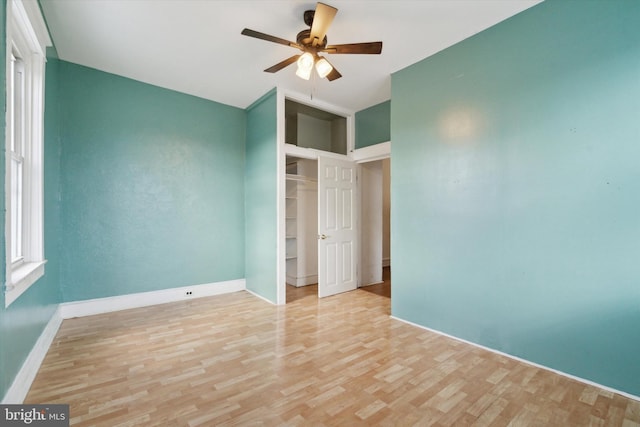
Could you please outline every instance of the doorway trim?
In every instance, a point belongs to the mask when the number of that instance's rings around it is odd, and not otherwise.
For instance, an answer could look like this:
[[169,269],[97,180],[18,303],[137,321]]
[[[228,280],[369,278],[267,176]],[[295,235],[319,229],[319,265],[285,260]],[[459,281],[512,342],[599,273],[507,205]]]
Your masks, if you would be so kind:
[[365,147],[359,149],[355,149],[352,153],[352,160],[358,163],[362,163],[380,160],[391,157],[391,141],[384,142]]
[[[391,141],[388,141],[380,143],[354,150],[351,154],[352,159],[358,166],[358,174],[361,174],[360,165],[364,163],[372,162],[391,158]],[[357,198],[358,202],[358,208],[361,216],[361,208],[360,204],[362,192],[362,181],[358,180],[356,192],[358,192]],[[362,245],[358,244],[358,260],[362,260]],[[361,239],[362,230],[359,223],[358,228],[358,239]],[[358,287],[360,287],[360,277],[358,277],[359,283]],[[383,266],[384,264],[384,258],[383,260]]]

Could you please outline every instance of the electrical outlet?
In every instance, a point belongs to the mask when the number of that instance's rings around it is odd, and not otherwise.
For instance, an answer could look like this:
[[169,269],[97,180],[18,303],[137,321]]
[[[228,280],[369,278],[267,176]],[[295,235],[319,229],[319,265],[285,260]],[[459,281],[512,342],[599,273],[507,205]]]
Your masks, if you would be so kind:
[[190,296],[194,293],[191,291],[186,291],[186,295],[189,296]]

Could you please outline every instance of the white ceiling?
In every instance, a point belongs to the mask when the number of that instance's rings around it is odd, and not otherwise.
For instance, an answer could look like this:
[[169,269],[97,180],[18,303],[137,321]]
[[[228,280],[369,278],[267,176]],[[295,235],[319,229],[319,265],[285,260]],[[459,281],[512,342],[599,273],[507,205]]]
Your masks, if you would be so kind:
[[344,77],[332,82],[325,80],[305,81],[295,76],[295,64],[275,74],[263,73],[264,69],[298,53],[296,49],[240,35],[244,27],[294,41],[297,33],[305,27],[302,17],[304,11],[315,8],[315,2],[299,0],[43,0],[41,4],[60,59],[230,105],[244,108],[275,86],[304,94],[356,112],[390,98],[390,74],[433,54],[536,4],[536,0],[325,0],[339,10],[327,34],[329,44],[384,41],[382,55],[329,55],[330,60]]

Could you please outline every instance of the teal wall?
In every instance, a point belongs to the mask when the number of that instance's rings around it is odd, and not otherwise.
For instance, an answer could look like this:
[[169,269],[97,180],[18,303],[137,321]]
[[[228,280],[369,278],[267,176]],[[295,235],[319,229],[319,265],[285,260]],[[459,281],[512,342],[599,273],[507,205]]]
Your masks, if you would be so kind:
[[276,90],[272,90],[247,109],[246,156],[245,185],[245,236],[246,242],[245,269],[247,289],[275,303],[277,299],[277,233],[276,229],[277,219],[277,136],[276,132],[277,106]]
[[379,143],[386,142],[391,140],[390,120],[391,108],[391,101],[386,101],[355,113],[355,149],[362,148]]
[[[57,135],[57,119],[55,115],[55,100],[57,91],[56,78],[57,66],[49,63],[47,67],[45,118],[45,172],[44,198],[45,256],[48,261],[45,267],[45,275],[35,283],[5,310],[4,292],[0,292],[0,396],[4,396],[32,348],[54,313],[60,299],[59,290],[60,210],[59,188],[60,176],[60,144]],[[3,148],[0,152],[0,223],[4,225],[4,195],[5,161]],[[6,42],[5,21],[6,1],[1,1],[0,6],[0,23],[1,29],[0,58],[4,58]],[[5,245],[0,243],[0,276],[3,284],[5,281]],[[4,148],[5,136],[5,115],[0,113],[0,142]],[[0,83],[5,81],[5,64],[3,60],[0,69]],[[0,227],[0,241],[4,243],[4,227]],[[0,90],[5,94],[4,82]]]
[[578,1],[548,0],[475,36],[392,75],[392,192],[393,315],[517,356],[640,396],[640,262],[640,30],[640,1]]
[[61,288],[64,301],[73,301],[244,278],[244,190],[243,185],[245,112],[240,109],[153,86],[59,60],[59,116],[62,141],[61,168],[63,242],[62,247]]

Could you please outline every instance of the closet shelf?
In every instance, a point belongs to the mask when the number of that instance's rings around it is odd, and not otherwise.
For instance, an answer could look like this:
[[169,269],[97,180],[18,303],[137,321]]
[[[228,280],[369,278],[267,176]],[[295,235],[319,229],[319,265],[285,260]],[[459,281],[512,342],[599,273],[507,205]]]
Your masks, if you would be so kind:
[[289,180],[293,181],[312,182],[317,182],[317,179],[301,175],[291,174],[286,174],[286,179]]

